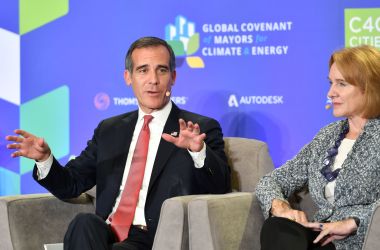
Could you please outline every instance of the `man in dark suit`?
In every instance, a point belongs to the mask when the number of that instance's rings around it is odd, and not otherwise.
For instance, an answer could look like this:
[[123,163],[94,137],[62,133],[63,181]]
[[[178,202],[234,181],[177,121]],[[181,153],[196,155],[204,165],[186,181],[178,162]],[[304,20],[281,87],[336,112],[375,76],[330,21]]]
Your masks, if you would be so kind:
[[[224,151],[224,145],[220,125],[213,119],[179,109],[175,104],[170,101],[171,90],[176,78],[174,51],[164,40],[153,37],[144,37],[134,42],[129,49],[126,58],[126,69],[124,75],[127,85],[132,87],[139,104],[138,110],[107,119],[101,122],[95,130],[92,138],[78,157],[71,161],[63,168],[53,156],[48,145],[43,139],[22,130],[15,130],[16,136],[7,136],[6,140],[13,141],[7,148],[16,149],[11,156],[16,157],[22,156],[36,160],[33,177],[59,199],[64,199],[75,197],[97,185],[96,214],[79,214],[71,223],[65,236],[64,243],[65,249],[151,249],[158,222],[161,206],[165,199],[176,196],[209,193],[218,194],[230,191],[230,172]],[[135,154],[141,143],[139,133],[147,127],[149,132],[147,151],[144,158],[141,182],[138,187],[136,202],[132,212],[131,225],[127,225],[127,233],[124,238],[113,225],[124,201],[133,199],[123,193],[132,185],[129,179],[137,179],[132,176]],[[144,117],[150,117],[147,123]]]

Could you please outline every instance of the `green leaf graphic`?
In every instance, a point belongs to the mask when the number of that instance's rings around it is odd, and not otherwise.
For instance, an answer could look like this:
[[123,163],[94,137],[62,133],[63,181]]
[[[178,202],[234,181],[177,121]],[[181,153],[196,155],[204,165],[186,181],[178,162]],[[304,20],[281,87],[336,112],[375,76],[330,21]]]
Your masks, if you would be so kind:
[[188,45],[187,54],[188,55],[194,54],[199,48],[200,40],[199,33],[195,33],[194,35],[190,37]]
[[181,56],[185,55],[184,46],[182,42],[177,40],[169,40],[171,41],[167,41],[167,42],[172,48],[173,49],[176,56]]

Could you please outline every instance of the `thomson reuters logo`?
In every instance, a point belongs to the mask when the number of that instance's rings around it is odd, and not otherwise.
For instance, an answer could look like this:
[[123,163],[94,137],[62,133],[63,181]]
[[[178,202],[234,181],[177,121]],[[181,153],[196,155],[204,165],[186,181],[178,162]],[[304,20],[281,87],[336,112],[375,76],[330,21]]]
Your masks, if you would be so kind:
[[233,94],[229,96],[228,102],[228,106],[231,107],[238,107],[241,105],[265,105],[282,104],[284,103],[283,98],[283,96],[244,96],[238,97],[234,94]]
[[94,106],[99,110],[105,110],[109,107],[110,103],[110,97],[105,93],[98,93],[94,98]]
[[[194,68],[204,68],[205,66],[203,61],[201,57],[192,55],[198,51],[200,46],[200,34],[195,32],[195,23],[190,21],[184,16],[178,15],[175,19],[175,23],[166,25],[165,30],[165,40],[170,44],[173,49],[178,60],[179,59],[185,60],[189,67]],[[183,61],[180,60],[182,64]]]

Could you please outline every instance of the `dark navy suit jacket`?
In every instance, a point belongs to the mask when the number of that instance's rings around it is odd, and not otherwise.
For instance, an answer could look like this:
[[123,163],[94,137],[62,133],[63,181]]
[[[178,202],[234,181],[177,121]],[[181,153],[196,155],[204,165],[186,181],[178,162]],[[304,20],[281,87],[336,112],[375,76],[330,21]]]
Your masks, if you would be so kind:
[[[154,237],[162,204],[166,199],[177,196],[196,194],[218,194],[230,192],[230,171],[224,151],[224,143],[220,125],[216,120],[180,109],[174,104],[164,128],[164,133],[179,132],[178,118],[200,124],[201,133],[206,133],[206,158],[203,168],[197,169],[188,151],[177,147],[173,144],[161,139],[155,160],[148,190],[145,208],[145,216],[150,236]],[[58,198],[65,199],[76,197],[96,185],[96,214],[105,220],[111,212],[119,192],[130,144],[138,116],[138,110],[113,117],[102,121],[95,130],[92,138],[79,156],[62,167],[55,158],[52,167],[47,177],[38,181],[35,166],[33,176],[38,182]]]

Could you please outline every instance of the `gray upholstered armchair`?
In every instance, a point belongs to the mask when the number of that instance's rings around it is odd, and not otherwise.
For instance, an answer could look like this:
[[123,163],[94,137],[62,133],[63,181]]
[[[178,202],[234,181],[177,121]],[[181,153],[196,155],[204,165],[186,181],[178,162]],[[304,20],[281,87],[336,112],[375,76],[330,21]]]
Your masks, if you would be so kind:
[[[245,139],[232,139],[227,138],[227,152],[234,170],[238,172],[239,180],[233,184],[236,189],[244,192],[238,192],[222,195],[206,195],[195,197],[188,202],[188,208],[189,250],[260,250],[260,231],[264,218],[258,201],[253,191],[257,183],[259,177],[271,170],[271,163],[265,143],[253,140],[251,143]],[[363,250],[376,250],[380,249],[380,244],[378,240],[380,236],[380,202],[379,202],[372,217],[363,248]],[[289,200],[293,207],[306,212],[309,219],[314,213],[316,208],[307,190],[303,190],[292,196]],[[242,158],[235,159],[234,156],[236,149],[248,153],[253,155],[247,155]],[[228,152],[229,145],[235,149],[231,152]],[[241,165],[245,158],[246,163],[245,167]],[[243,145],[250,147],[245,150]],[[242,144],[240,148],[239,140]],[[250,153],[249,149],[253,149]],[[236,177],[236,173],[232,176]]]
[[251,139],[235,138],[226,138],[226,151],[233,171],[232,180],[232,185],[235,192],[223,195],[207,195],[199,196],[191,200],[188,206],[189,240],[189,249],[215,250],[224,249],[259,249],[259,232],[264,219],[254,193],[256,185],[261,177],[265,174],[273,170],[273,164],[268,151],[267,145],[263,142]]
[[[261,176],[273,169],[273,164],[268,152],[267,144],[258,140],[232,137],[224,138],[225,144],[225,150],[231,167],[232,175],[232,186],[234,193],[223,195],[200,195],[176,197],[166,200],[162,206],[159,224],[154,243],[153,249],[157,250],[178,249],[185,250],[190,248],[195,250],[206,249],[240,249],[236,247],[243,241],[251,246],[252,235],[246,235],[245,241],[241,238],[245,232],[249,233],[254,230],[244,227],[244,225],[249,225],[249,227],[260,227],[263,216],[259,214],[258,223],[252,223],[254,219],[246,217],[251,207],[255,186]],[[244,206],[234,213],[233,206]],[[217,221],[214,220],[214,216],[218,217]],[[248,224],[246,220],[251,220]]]
[[[80,212],[94,212],[94,192],[92,191],[67,202],[62,202],[49,194],[23,195],[0,197],[0,249],[5,250],[42,249],[44,243],[53,243],[62,242],[65,231],[69,223],[75,215]],[[241,191],[252,192],[259,178],[267,172],[273,169],[273,165],[271,160],[265,143],[255,140],[239,138],[225,138],[226,148],[226,152],[232,168],[232,180],[234,191]],[[160,219],[153,248],[157,250],[178,249],[189,249],[189,235],[192,241],[194,239],[193,234],[189,234],[189,227],[188,220],[187,208],[190,201],[196,198],[204,199],[206,196],[195,196],[197,195],[171,198],[164,202],[161,212]],[[238,194],[230,194],[233,198],[247,195],[252,197],[252,193]],[[241,218],[241,223],[246,223],[244,218]],[[192,249],[204,249],[203,247],[199,248]]]
[[[193,250],[260,250],[259,236],[262,223],[264,219],[257,200],[254,193],[247,193],[241,192],[217,196],[212,195],[199,197],[192,199],[188,205],[189,235],[189,248]],[[379,236],[380,238],[380,202],[376,207],[371,220],[362,250],[376,250],[380,249]],[[307,192],[303,191],[292,197],[291,203],[293,206],[305,211],[309,218],[315,208]]]
[[63,237],[69,223],[78,212],[94,212],[94,208],[91,196],[87,194],[83,194],[78,198],[65,202],[59,200],[50,194],[32,194],[28,195],[20,195],[0,197],[0,250],[42,250],[45,243],[55,243],[63,241]]

